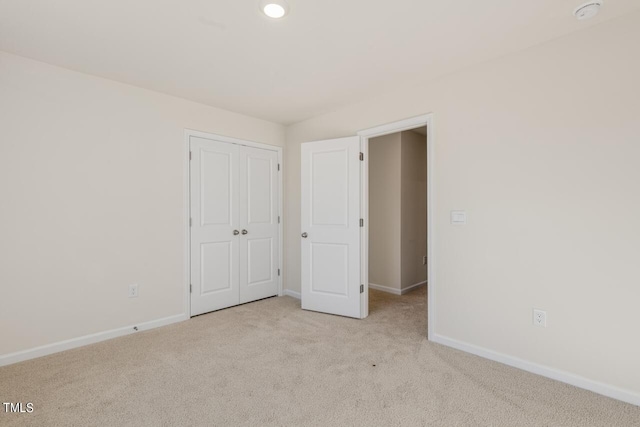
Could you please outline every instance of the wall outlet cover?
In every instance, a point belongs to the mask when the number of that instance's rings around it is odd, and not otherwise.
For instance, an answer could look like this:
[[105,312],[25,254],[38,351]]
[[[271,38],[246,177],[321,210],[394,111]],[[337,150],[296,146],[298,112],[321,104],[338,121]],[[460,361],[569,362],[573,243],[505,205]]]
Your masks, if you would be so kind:
[[130,284],[129,286],[129,290],[128,294],[129,298],[134,298],[138,297],[138,284]]
[[547,315],[545,311],[537,309],[533,309],[533,322],[534,326],[542,327],[546,327],[547,325]]

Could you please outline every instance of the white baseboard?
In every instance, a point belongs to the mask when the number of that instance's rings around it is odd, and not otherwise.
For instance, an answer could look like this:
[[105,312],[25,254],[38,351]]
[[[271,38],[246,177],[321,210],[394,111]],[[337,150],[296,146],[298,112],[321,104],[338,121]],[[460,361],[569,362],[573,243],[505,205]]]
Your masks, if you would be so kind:
[[292,290],[286,289],[284,291],[284,295],[286,295],[297,299],[301,299],[301,294],[298,292]]
[[369,288],[389,293],[396,295],[403,295],[418,287],[426,285],[428,281],[423,281],[407,287],[402,289],[393,288],[385,286],[372,283],[369,283]]
[[389,293],[396,295],[401,295],[401,290],[396,288],[393,288],[385,286],[372,283],[369,283],[369,288],[372,289]]
[[[114,338],[175,323],[186,320],[190,317],[184,314],[180,314],[151,321],[83,336],[63,341],[58,342],[4,355],[0,355],[0,366],[4,366],[36,358],[67,350],[80,347]],[[135,326],[138,330],[133,330]]]
[[402,296],[403,295],[413,290],[422,286],[425,286],[427,283],[427,281],[423,281],[421,282],[420,282],[402,289],[401,292]]
[[432,341],[447,346],[520,369],[565,383],[599,394],[635,405],[640,406],[640,393],[592,380],[575,374],[546,366],[477,346],[463,342],[437,334],[434,334]]

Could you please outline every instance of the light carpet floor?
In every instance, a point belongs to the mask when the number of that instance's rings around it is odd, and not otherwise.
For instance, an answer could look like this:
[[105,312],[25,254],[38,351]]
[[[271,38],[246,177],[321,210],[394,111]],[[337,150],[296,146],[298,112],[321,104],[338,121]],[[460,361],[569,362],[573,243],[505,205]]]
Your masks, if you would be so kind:
[[392,426],[640,426],[640,408],[426,341],[426,300],[424,287],[401,297],[371,290],[371,316],[362,321],[300,310],[299,301],[289,297],[273,298],[201,316],[188,321],[5,367],[0,369],[0,401],[5,402],[34,402],[33,414],[0,414],[0,425],[73,426],[167,426],[269,425]]

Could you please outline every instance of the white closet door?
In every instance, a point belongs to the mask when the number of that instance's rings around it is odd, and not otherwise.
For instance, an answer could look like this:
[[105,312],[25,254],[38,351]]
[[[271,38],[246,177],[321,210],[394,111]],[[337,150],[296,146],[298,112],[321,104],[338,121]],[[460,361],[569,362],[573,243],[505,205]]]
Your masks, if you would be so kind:
[[277,152],[263,149],[241,146],[240,151],[240,223],[242,227],[240,242],[240,302],[243,303],[276,295],[278,291],[279,242],[278,208],[279,204],[278,173],[278,163]]
[[301,247],[301,296],[303,309],[359,318],[361,317],[360,276],[360,141],[359,136],[301,144],[301,226],[302,230]]
[[190,145],[192,159],[190,163],[191,213],[192,224],[191,231],[191,316],[239,304],[240,238],[233,232],[239,229],[239,146],[191,136]]

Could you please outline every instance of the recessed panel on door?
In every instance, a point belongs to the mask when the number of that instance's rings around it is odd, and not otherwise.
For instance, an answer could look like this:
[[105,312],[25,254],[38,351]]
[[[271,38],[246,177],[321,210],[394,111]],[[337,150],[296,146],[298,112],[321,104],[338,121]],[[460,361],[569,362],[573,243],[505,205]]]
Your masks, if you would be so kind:
[[348,203],[349,179],[348,149],[312,153],[311,158],[311,169],[312,173],[311,182],[312,211],[311,224],[316,225],[326,225],[347,226],[349,209]]
[[199,180],[201,187],[200,201],[202,225],[217,225],[221,224],[228,225],[231,223],[231,218],[233,207],[232,197],[234,182],[232,175],[233,171],[232,160],[232,153],[215,151],[211,149],[204,148],[200,148],[199,152],[200,162],[200,175]]
[[348,245],[342,244],[311,243],[310,247],[311,265],[311,292],[339,296],[348,296],[349,288],[349,262]]
[[248,286],[256,286],[272,282],[274,278],[273,264],[274,258],[273,238],[267,237],[265,238],[257,238],[247,239],[248,267],[249,265],[247,283]]
[[265,157],[248,154],[246,158],[247,174],[247,225],[264,224],[273,224],[274,203],[274,162],[278,160],[272,156]]
[[232,286],[232,282],[233,274],[232,269],[233,249],[233,241],[225,242],[210,242],[201,244],[201,248],[200,252],[201,256],[201,279],[200,294],[205,295],[215,292],[231,290]]

